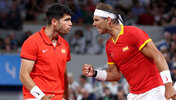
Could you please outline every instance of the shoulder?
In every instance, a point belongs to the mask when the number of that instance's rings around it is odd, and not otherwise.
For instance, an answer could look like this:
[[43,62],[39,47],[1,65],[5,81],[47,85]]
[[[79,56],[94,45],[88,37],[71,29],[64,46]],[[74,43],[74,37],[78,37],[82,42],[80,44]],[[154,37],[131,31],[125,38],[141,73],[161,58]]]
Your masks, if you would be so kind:
[[27,41],[36,42],[40,37],[40,36],[39,32],[35,32],[37,33],[32,34],[30,37],[25,40],[25,43]]
[[125,26],[124,28],[124,32],[127,33],[133,34],[143,31],[143,30],[135,26]]
[[125,26],[124,29],[124,33],[129,37],[139,37],[140,36],[147,35],[147,33],[143,30],[135,26]]
[[40,39],[41,37],[39,33],[39,32],[37,32],[33,34],[24,41],[23,45],[25,45],[32,46],[37,44],[38,43],[40,42],[38,41],[42,39]]

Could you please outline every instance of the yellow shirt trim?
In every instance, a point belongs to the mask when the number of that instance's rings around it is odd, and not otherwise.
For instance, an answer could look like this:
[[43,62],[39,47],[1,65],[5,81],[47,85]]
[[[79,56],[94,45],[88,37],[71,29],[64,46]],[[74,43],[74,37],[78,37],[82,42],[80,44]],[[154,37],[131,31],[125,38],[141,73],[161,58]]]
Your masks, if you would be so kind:
[[139,51],[141,51],[144,46],[150,41],[152,40],[150,39],[146,40],[139,48]]
[[113,44],[114,42],[116,44],[117,41],[119,37],[119,36],[124,34],[124,27],[125,26],[121,25],[121,29],[120,33],[115,41],[112,37]]
[[107,64],[116,64],[113,62],[107,62]]

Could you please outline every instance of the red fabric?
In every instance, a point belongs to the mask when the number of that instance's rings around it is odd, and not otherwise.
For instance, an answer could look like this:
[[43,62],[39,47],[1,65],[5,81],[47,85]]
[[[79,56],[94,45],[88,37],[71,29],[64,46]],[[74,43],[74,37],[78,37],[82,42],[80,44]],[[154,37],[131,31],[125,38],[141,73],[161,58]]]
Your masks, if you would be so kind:
[[142,45],[148,42],[150,39],[146,33],[140,29],[137,28],[132,26],[124,26],[123,34],[119,36],[119,37],[116,43],[113,42],[111,38],[107,41],[106,46],[106,50],[108,59],[108,63],[114,63],[118,66],[128,82],[130,86],[131,92],[132,93],[138,94],[143,93],[151,89],[161,85],[163,84],[161,78],[159,74],[156,66],[154,60],[148,58],[143,55],[139,50],[139,48],[144,46],[146,45]]
[[[52,100],[63,100],[63,94],[54,94],[54,96],[54,97],[50,99]],[[34,96],[33,98],[31,94],[26,94],[23,96],[23,100],[30,99],[35,99]],[[45,93],[45,95],[53,95],[53,94],[49,93]]]
[[[31,77],[37,86],[45,93],[56,93],[63,94],[64,88],[64,75],[66,63],[68,61],[71,59],[70,51],[68,43],[60,36],[58,35],[58,42],[56,46],[54,47],[49,39],[44,32],[45,27],[43,27],[40,32],[38,32],[29,37],[24,43],[22,47],[21,53],[20,57],[25,59],[34,60],[35,62],[32,72],[30,74]],[[24,87],[23,88],[23,94],[25,95],[30,94],[28,90]],[[29,98],[32,97],[31,94]]]

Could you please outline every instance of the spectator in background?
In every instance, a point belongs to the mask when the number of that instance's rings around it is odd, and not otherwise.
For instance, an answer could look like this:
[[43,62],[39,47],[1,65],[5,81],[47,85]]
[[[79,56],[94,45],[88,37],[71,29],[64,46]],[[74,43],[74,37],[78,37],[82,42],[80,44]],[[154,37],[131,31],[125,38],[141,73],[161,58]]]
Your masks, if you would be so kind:
[[18,47],[18,40],[16,38],[14,33],[12,31],[9,36],[10,38],[10,45],[11,45],[13,49],[17,49]]
[[126,16],[124,16],[124,24],[127,25],[135,25],[137,21],[137,17],[135,17],[132,11],[130,10],[132,9],[129,9]]
[[0,28],[6,28],[7,22],[7,15],[11,8],[12,4],[12,0],[0,0],[0,21],[1,25],[0,23]]
[[118,90],[117,95],[117,100],[126,100],[126,96],[124,90],[122,86],[120,86],[116,89]]
[[26,13],[25,20],[28,21],[36,21],[37,11],[38,13],[39,8],[37,4],[37,0],[27,0],[26,4],[26,8],[24,9],[26,9]]
[[71,47],[71,51],[72,51],[77,54],[84,54],[85,53],[86,41],[84,37],[84,34],[82,30],[80,29],[79,29],[75,31],[74,36],[71,41],[70,45]]
[[176,43],[173,41],[171,41],[170,46],[170,58],[172,59],[173,56],[176,51]]
[[105,46],[104,42],[104,38],[102,36],[98,35],[97,38],[97,49],[96,54],[98,55],[103,53],[104,51],[104,46]]
[[154,17],[152,11],[153,9],[148,6],[147,8],[146,6],[146,12],[141,14],[140,16],[139,14],[138,23],[140,25],[154,25],[155,22]]
[[172,41],[176,43],[176,32],[172,34]]
[[104,95],[97,100],[116,100],[118,99],[114,97],[111,92],[109,88],[110,87],[105,86],[104,88],[103,86],[103,93]]
[[172,65],[171,59],[169,54],[169,50],[167,49],[170,49],[166,46],[165,45],[161,46],[159,50],[160,50],[160,51],[164,56],[169,67],[170,70]]
[[118,89],[119,86],[117,85],[119,85],[118,82],[109,82],[108,81],[107,86],[109,89],[111,93],[111,95],[112,97],[117,99]]
[[3,38],[0,37],[0,49],[2,49],[4,43]]
[[89,83],[87,79],[88,78],[83,75],[80,75],[80,84],[82,88],[79,90],[79,92],[82,96],[82,100],[95,100],[95,96],[93,92],[94,92],[93,89],[93,88],[92,84]]
[[171,71],[171,74],[173,82],[174,84],[176,81],[176,63],[173,63]]
[[171,41],[172,36],[170,32],[166,31],[164,33],[164,39],[161,40],[156,43],[156,45],[158,48],[159,50],[161,46],[166,46],[168,49]]
[[3,50],[10,51],[12,50],[12,47],[10,43],[10,37],[8,36],[7,35],[4,39],[3,43],[4,41],[4,43],[2,47]]
[[138,16],[137,17],[142,14],[145,13],[145,8],[142,6],[140,4],[138,0],[133,0],[133,4],[132,8],[131,8],[134,15],[134,16]]
[[82,23],[82,16],[81,18],[82,14],[82,9],[78,9],[79,5],[78,8],[73,2],[70,4],[70,8],[73,12],[72,21],[75,23]]
[[79,83],[76,81],[75,81],[72,73],[68,73],[68,82],[69,86],[70,96],[71,100],[76,99],[78,94],[78,90],[80,87]]
[[81,7],[83,11],[82,12],[82,17],[81,15],[82,19],[82,22],[86,24],[91,24],[92,22],[92,13],[91,8],[88,7],[90,6],[87,6],[81,5]]
[[19,47],[21,47],[25,40],[32,35],[32,31],[29,30],[27,31],[23,34],[22,35],[20,39],[21,39],[19,43]]
[[17,7],[19,6],[17,2],[15,1],[13,1],[12,4],[12,6],[9,12],[8,11],[7,20],[7,24],[6,28],[11,29],[17,30],[22,29],[22,19],[19,8]]

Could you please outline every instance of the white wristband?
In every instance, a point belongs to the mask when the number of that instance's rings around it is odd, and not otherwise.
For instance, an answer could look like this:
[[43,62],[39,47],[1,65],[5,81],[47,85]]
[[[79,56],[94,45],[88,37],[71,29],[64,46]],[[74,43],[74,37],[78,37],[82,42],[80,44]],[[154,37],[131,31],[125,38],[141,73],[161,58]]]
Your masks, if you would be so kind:
[[105,81],[107,77],[107,73],[106,70],[97,70],[97,74],[95,78],[100,80]]
[[169,70],[165,70],[161,72],[160,71],[160,75],[162,79],[164,84],[170,82],[172,82],[171,75],[170,76],[170,71]]
[[36,97],[37,100],[41,100],[42,98],[45,94],[36,86],[35,86],[31,89],[30,93],[35,97]]

